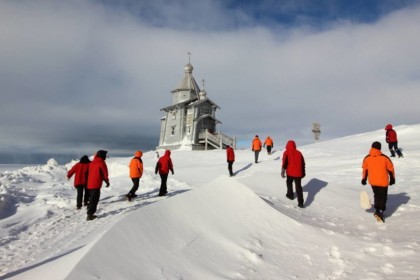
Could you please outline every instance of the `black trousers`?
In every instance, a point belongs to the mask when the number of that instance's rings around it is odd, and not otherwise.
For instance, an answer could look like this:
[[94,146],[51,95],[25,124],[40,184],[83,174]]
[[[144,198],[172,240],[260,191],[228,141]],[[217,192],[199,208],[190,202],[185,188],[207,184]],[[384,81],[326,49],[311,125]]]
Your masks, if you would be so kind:
[[290,197],[294,197],[293,186],[293,182],[295,183],[295,187],[298,200],[298,204],[302,204],[304,203],[302,186],[301,185],[301,180],[302,178],[287,176],[286,182],[287,188],[287,196]]
[[86,205],[87,205],[89,201],[89,193],[86,185],[79,185],[75,187],[77,191],[76,204],[77,208],[81,208],[82,206],[82,200],[85,206]]
[[90,200],[88,205],[87,214],[89,216],[94,215],[97,209],[97,206],[100,199],[100,189],[91,189],[89,190]]
[[399,157],[403,156],[402,155],[402,154],[398,147],[398,142],[389,142],[388,144],[391,155],[393,157],[394,157],[396,152]]
[[271,152],[272,146],[267,145],[267,153],[270,154],[271,154]]
[[233,162],[235,161],[228,161],[228,168],[230,176],[233,176]]
[[167,194],[167,184],[168,174],[159,174],[161,178],[161,183],[160,187],[159,196],[163,196]]
[[140,178],[131,178],[133,183],[133,185],[131,189],[127,195],[131,197],[133,197],[134,196],[136,191],[138,190],[139,186],[139,184]]
[[372,188],[374,195],[374,206],[376,210],[377,211],[381,210],[382,212],[386,210],[386,206],[388,193],[388,187],[384,187],[372,186]]
[[257,151],[256,149],[254,152],[255,159],[255,163],[258,163],[258,161],[260,150]]

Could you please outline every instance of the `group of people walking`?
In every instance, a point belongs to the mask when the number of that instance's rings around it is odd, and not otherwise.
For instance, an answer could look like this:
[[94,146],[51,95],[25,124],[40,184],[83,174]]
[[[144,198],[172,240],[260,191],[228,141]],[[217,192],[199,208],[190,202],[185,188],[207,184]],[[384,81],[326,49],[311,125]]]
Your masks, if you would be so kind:
[[[83,205],[87,207],[87,220],[89,221],[97,218],[96,213],[98,203],[100,199],[100,190],[104,181],[106,188],[110,186],[108,175],[108,168],[105,162],[107,155],[107,151],[103,150],[96,151],[96,154],[91,162],[87,155],[82,156],[79,162],[77,163],[68,171],[67,175],[68,181],[75,174],[74,185],[77,191],[76,204],[77,211],[81,209]],[[135,152],[133,157],[128,165],[129,169],[129,177],[131,178],[133,185],[130,190],[126,195],[127,200],[130,201],[137,196],[136,193],[139,187],[140,178],[143,176],[143,165],[142,156],[143,154],[141,150]],[[164,156],[160,157],[155,168],[155,173],[160,175],[161,181],[159,196],[163,196],[167,194],[167,186],[166,184],[169,172],[174,173],[173,165],[170,156],[171,152],[166,149]]]
[[[103,150],[98,150],[91,162],[86,154],[68,171],[67,176],[68,180],[75,174],[74,186],[77,190],[76,205],[77,210],[81,209],[83,205],[87,207],[87,220],[92,220],[98,217],[95,214],[100,197],[100,192],[103,182],[109,187],[108,169],[105,162],[107,155],[107,151]],[[381,152],[381,142],[375,141],[371,146],[369,153],[364,159],[362,165],[363,170],[361,184],[366,185],[368,181],[372,188],[374,195],[374,205],[375,211],[374,216],[380,221],[384,221],[384,213],[386,207],[388,192],[388,186],[395,184],[395,172],[393,164],[390,158]],[[305,165],[305,160],[302,153],[298,150],[294,140],[289,140],[286,145],[282,158],[281,173],[281,177],[286,179],[286,197],[291,200],[295,199],[293,188],[294,183],[299,208],[304,208],[304,200],[302,186],[302,178],[306,176]],[[135,153],[129,164],[129,175],[133,184],[130,190],[126,195],[127,200],[131,201],[136,195],[143,172],[142,150]],[[167,181],[169,172],[174,173],[170,150],[166,150],[163,156],[158,159],[155,168],[155,174],[159,173],[161,181],[159,196],[165,196],[167,193]],[[386,140],[392,157],[404,157],[401,151],[398,147],[398,143],[397,134],[390,123],[385,127],[386,133]],[[266,147],[268,155],[272,155],[273,141],[268,135],[263,145],[257,134],[252,141],[251,149],[254,153],[254,157],[255,163],[258,163],[258,157],[262,147]],[[226,153],[229,175],[234,177],[233,168],[233,164],[235,160],[235,153],[233,147],[227,146]]]
[[108,175],[108,169],[105,162],[107,154],[107,151],[103,150],[96,151],[96,154],[91,162],[86,154],[68,171],[67,176],[68,179],[75,175],[74,185],[77,190],[76,206],[79,211],[82,207],[82,199],[87,209],[87,220],[92,220],[98,217],[95,214],[100,197],[100,192],[103,182],[106,182],[106,187],[110,186]]
[[[374,215],[378,221],[384,222],[384,212],[386,208],[388,193],[388,186],[395,184],[395,172],[393,164],[390,158],[381,152],[381,142],[375,141],[372,145],[368,154],[364,159],[362,165],[363,172],[361,181],[362,185],[370,184],[374,195],[374,206],[375,210]],[[289,140],[286,145],[282,160],[281,177],[286,179],[286,197],[292,200],[295,198],[293,188],[294,183],[299,208],[304,208],[304,201],[301,181],[306,175],[304,158],[301,152],[297,149],[295,141]],[[393,128],[392,123],[385,126],[385,139],[392,157],[398,156],[400,158],[404,156],[398,147],[398,140],[396,131]],[[259,153],[263,147],[267,146],[267,152],[270,156],[273,145],[273,140],[268,136],[263,144],[256,134],[251,145],[251,149],[254,153],[255,164],[258,160]],[[235,159],[233,148],[228,146],[226,150],[229,174],[233,176],[232,166]]]

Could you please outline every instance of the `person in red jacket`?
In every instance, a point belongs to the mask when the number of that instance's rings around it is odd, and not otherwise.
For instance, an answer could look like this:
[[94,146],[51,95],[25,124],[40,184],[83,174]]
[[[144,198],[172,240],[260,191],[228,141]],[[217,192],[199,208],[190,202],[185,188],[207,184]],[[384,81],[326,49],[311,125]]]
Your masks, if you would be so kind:
[[167,193],[167,180],[169,172],[170,170],[173,176],[174,173],[172,161],[170,157],[171,153],[170,150],[166,150],[163,156],[159,158],[158,162],[157,162],[155,170],[155,174],[159,173],[159,174],[161,178],[161,183],[160,187],[159,196],[165,196]]
[[295,186],[298,200],[298,207],[303,208],[304,206],[304,202],[301,181],[305,176],[305,163],[304,158],[301,152],[296,149],[296,142],[290,139],[286,145],[286,149],[283,154],[282,163],[282,169],[281,174],[282,178],[285,178],[287,173],[286,186],[287,184],[287,192],[286,197],[292,200],[294,199],[293,182],[295,182]]
[[235,156],[234,149],[230,146],[228,145],[226,149],[227,160],[228,164],[228,168],[230,176],[234,176],[233,170],[233,164],[235,160]]
[[392,124],[388,124],[385,128],[386,132],[386,142],[388,143],[390,152],[391,153],[391,157],[395,157],[395,153],[397,153],[398,157],[403,157],[403,155],[399,148],[398,147],[398,143],[397,134],[395,130],[393,128]]
[[108,177],[108,171],[106,163],[105,163],[107,152],[103,150],[99,150],[94,157],[93,161],[90,163],[88,179],[87,187],[89,191],[90,197],[89,203],[87,211],[87,220],[92,220],[98,217],[95,214],[100,197],[100,190],[104,181],[107,188],[110,185]]
[[130,202],[132,198],[138,196],[134,193],[138,190],[139,186],[140,178],[142,177],[143,171],[143,163],[141,158],[143,154],[141,150],[135,152],[134,156],[131,160],[129,166],[129,175],[133,183],[133,185],[131,189],[126,196]]
[[68,172],[67,175],[68,181],[75,173],[74,186],[77,190],[76,205],[77,209],[80,210],[82,206],[82,200],[87,207],[89,200],[89,196],[87,188],[87,183],[90,161],[87,155],[81,157],[80,161],[73,166]]

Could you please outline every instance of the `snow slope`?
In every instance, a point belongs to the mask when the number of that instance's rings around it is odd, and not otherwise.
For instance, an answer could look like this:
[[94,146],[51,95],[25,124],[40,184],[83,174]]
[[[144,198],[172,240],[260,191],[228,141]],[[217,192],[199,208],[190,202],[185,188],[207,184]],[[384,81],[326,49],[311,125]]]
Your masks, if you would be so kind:
[[167,197],[156,197],[161,179],[153,173],[156,160],[155,152],[147,152],[143,157],[146,170],[140,184],[139,197],[132,202],[124,201],[123,196],[131,187],[127,168],[130,158],[109,158],[107,162],[110,173],[111,188],[103,188],[98,210],[98,220],[85,221],[86,213],[75,209],[75,190],[65,176],[66,172],[75,162],[60,167],[53,159],[43,166],[32,166],[12,171],[2,171],[0,177],[0,279],[420,279],[420,225],[417,220],[420,213],[420,201],[418,188],[420,184],[420,125],[396,127],[405,158],[393,160],[396,171],[396,184],[389,189],[388,209],[385,214],[386,223],[379,225],[373,217],[371,209],[366,211],[359,207],[359,192],[364,189],[372,196],[370,187],[360,185],[361,163],[373,141],[382,141],[384,153],[388,154],[384,141],[384,130],[380,130],[300,147],[307,164],[307,176],[303,179],[305,202],[305,209],[297,208],[297,200],[291,201],[285,197],[285,181],[280,176],[281,151],[286,143],[275,143],[276,152],[270,156],[264,152],[260,154],[261,163],[253,164],[253,153],[249,150],[236,150],[235,177],[228,177],[225,151],[194,152],[182,150],[172,152],[176,175],[169,176]]

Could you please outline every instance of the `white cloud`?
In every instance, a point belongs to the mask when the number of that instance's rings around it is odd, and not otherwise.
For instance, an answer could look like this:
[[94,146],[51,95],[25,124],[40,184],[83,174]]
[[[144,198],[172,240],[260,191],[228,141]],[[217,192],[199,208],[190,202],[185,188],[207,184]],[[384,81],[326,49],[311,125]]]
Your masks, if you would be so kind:
[[[420,22],[420,9],[415,7],[394,12],[371,24],[359,24],[346,21],[336,23],[321,31],[312,30],[307,27],[270,28],[262,26],[209,30],[176,29],[169,26],[154,27],[131,14],[83,1],[56,2],[4,1],[0,3],[0,33],[3,41],[0,47],[0,89],[3,98],[0,106],[1,128],[8,137],[1,137],[0,148],[14,146],[14,139],[24,142],[26,147],[52,144],[75,138],[74,150],[101,137],[105,144],[116,146],[121,139],[111,138],[116,129],[136,143],[155,137],[157,143],[159,130],[160,108],[170,105],[172,100],[170,94],[183,76],[183,68],[188,60],[186,52],[191,51],[195,77],[198,82],[205,78],[207,95],[222,108],[218,113],[224,132],[245,140],[255,134],[271,134],[279,142],[294,138],[301,142],[312,141],[311,123],[318,120],[324,130],[320,137],[329,138],[375,129],[389,122],[397,124],[417,123],[420,84],[418,51],[420,44],[416,31]],[[205,2],[205,6],[194,6],[186,15],[207,11],[221,27],[235,22],[220,5],[210,6],[211,1]],[[166,24],[172,23],[171,15],[180,15],[182,6],[168,6],[165,11],[158,11],[168,17]],[[244,22],[252,21],[239,11],[235,16]],[[133,147],[125,142],[121,142],[120,149]],[[206,19],[197,17],[203,26]]]

